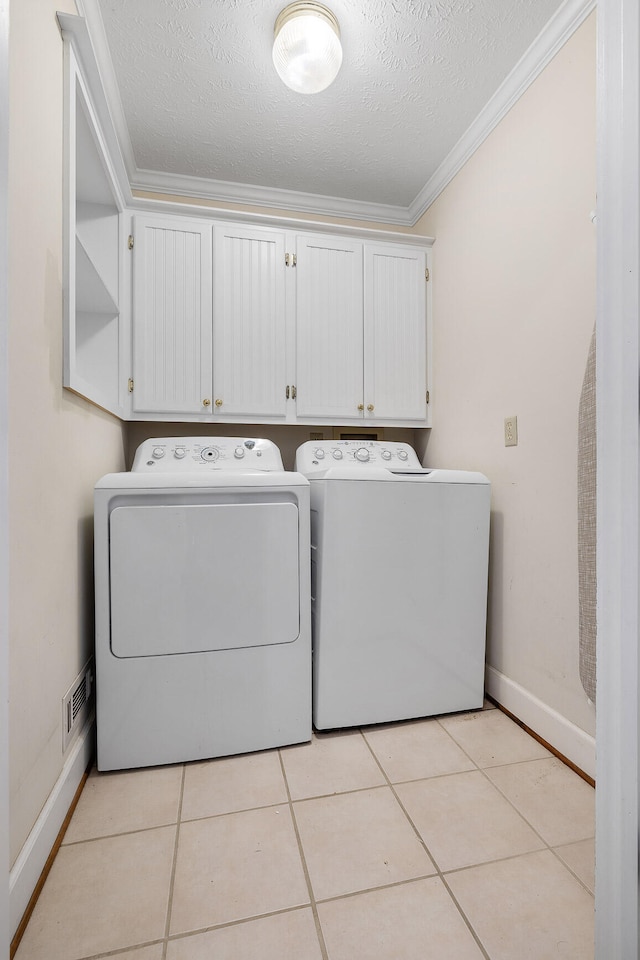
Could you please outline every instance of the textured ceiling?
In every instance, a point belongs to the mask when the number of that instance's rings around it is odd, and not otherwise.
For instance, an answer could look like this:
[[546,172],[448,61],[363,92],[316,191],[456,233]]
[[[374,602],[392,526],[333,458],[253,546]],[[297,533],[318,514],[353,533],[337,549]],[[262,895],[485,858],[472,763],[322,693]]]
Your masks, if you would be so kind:
[[561,4],[559,0],[328,0],[340,23],[344,53],[343,66],[334,84],[322,93],[304,97],[289,90],[280,81],[271,62],[273,23],[287,0],[98,0],[117,84],[136,165],[144,170],[400,206],[409,205]]

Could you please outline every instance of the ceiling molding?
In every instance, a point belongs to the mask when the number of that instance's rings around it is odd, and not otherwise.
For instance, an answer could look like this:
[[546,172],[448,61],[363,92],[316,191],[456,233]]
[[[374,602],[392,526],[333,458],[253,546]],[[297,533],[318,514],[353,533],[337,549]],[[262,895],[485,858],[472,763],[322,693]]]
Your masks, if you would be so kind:
[[128,185],[134,179],[137,169],[134,153],[117,82],[100,9],[97,0],[75,0],[79,15],[85,20],[88,37],[93,51],[93,55],[102,88],[102,95],[105,100],[110,122],[119,144],[119,149],[127,175]]
[[81,67],[87,94],[99,122],[101,133],[105,141],[111,165],[111,172],[125,204],[131,201],[130,179],[129,171],[122,153],[119,133],[116,129],[103,86],[99,65],[96,60],[93,44],[87,26],[87,22],[83,17],[59,12],[56,16],[64,40],[72,44],[76,56]]
[[388,243],[397,243],[424,248],[433,246],[435,238],[413,232],[407,233],[374,228],[363,228],[356,225],[333,222],[329,223],[313,220],[307,220],[302,217],[288,217],[270,213],[219,208],[172,200],[164,200],[134,195],[129,206],[129,211],[164,216],[171,215],[192,217],[210,220],[214,218],[220,222],[241,223],[264,227],[273,227],[280,230],[309,232],[323,234],[330,230],[331,235],[339,235]]
[[99,83],[127,179],[127,192],[132,190],[213,201],[279,209],[345,219],[411,227],[416,223],[502,119],[596,6],[597,0],[566,0],[551,19],[443,162],[408,207],[404,207],[293,191],[283,189],[143,170],[137,167],[100,11],[98,0],[76,0],[79,13],[86,18],[86,32],[97,64],[90,78],[90,86]]
[[597,0],[566,0],[526,52],[453,149],[409,206],[409,223],[413,226],[426,211],[527,89],[535,80],[576,30],[596,7]]
[[409,212],[406,207],[339,198],[233,182],[181,175],[175,175],[137,169],[131,183],[132,190],[137,191],[159,193],[172,196],[183,196],[228,203],[245,204],[326,216],[410,226]]

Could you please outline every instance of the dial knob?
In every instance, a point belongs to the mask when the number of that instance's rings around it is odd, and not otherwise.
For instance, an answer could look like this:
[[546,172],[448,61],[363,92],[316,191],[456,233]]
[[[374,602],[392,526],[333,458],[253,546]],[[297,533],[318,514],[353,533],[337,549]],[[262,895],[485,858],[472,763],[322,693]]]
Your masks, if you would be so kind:
[[325,451],[321,448],[317,448],[314,453],[316,458],[320,460],[324,458],[325,456]]
[[186,449],[183,447],[177,447],[174,452],[174,457],[178,459],[181,459],[185,457],[186,453]]
[[383,450],[381,455],[384,460],[388,461],[392,458],[392,453],[388,450],[384,449],[386,450]]
[[206,461],[216,461],[219,455],[219,451],[214,447],[206,447],[201,450],[201,458]]
[[165,456],[164,455],[165,453],[164,448],[160,447],[154,447],[152,453],[153,457],[156,459],[160,459]]
[[404,450],[400,450],[399,452],[398,450],[398,455],[399,459],[405,461],[408,459],[408,455],[406,451]]
[[343,455],[342,450],[338,449],[340,448],[336,448],[332,451],[332,455],[334,459],[339,460],[343,458]]
[[370,456],[368,449],[363,447],[358,449],[355,453],[355,457],[358,461],[363,462],[367,462]]
[[239,446],[235,448],[234,453],[234,457],[237,459],[242,459],[245,455],[245,451],[243,447]]

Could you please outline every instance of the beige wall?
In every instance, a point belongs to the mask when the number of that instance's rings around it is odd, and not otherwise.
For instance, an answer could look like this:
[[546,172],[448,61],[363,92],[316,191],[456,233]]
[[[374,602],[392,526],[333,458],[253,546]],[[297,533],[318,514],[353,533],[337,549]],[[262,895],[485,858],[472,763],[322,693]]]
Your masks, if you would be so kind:
[[92,648],[92,488],[101,474],[124,467],[123,432],[120,422],[62,389],[62,253],[63,47],[55,16],[58,9],[76,13],[72,0],[32,0],[11,3],[10,38],[9,276],[10,456],[10,623],[11,857],[14,861],[63,768],[61,700]]
[[[493,499],[488,660],[493,667],[589,734],[594,732],[594,712],[583,692],[578,675],[578,625],[576,475],[578,401],[591,333],[595,320],[595,228],[588,215],[595,207],[595,13],[578,30],[421,219],[416,230],[436,237],[433,256],[434,340],[433,428],[426,450],[426,464],[482,470],[491,479]],[[519,445],[504,448],[503,418],[518,415]]]

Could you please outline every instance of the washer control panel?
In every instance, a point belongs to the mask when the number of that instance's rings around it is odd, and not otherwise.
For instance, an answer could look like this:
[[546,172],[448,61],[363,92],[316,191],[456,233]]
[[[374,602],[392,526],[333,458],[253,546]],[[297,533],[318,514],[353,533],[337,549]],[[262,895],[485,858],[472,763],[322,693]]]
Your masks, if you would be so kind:
[[279,449],[272,441],[260,438],[218,437],[175,437],[171,438],[153,438],[145,441],[137,448],[131,472],[191,473],[210,470],[227,471],[253,471],[258,470],[262,472],[283,471],[284,467]]
[[394,441],[360,440],[317,440],[304,443],[297,449],[295,470],[306,475],[335,466],[347,467],[351,466],[363,469],[371,467],[395,470],[403,469],[420,470],[422,466],[416,453],[409,444]]

